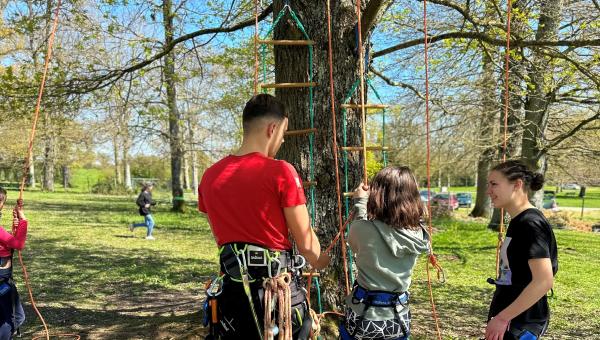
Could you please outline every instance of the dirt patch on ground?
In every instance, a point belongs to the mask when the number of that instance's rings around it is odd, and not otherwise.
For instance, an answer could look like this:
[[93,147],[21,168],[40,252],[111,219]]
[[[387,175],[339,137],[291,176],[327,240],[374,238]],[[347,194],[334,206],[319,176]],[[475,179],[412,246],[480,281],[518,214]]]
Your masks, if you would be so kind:
[[[107,339],[203,339],[205,332],[202,326],[201,304],[204,297],[186,292],[149,290],[138,296],[131,296],[126,292],[120,292],[94,305],[90,304],[84,307],[72,305],[68,302],[46,306],[42,304],[39,307],[49,326],[51,334],[62,333],[74,333],[80,335],[82,339],[98,340]],[[39,335],[43,335],[40,322],[30,309],[26,307],[26,312],[28,320],[23,329],[24,337],[29,338]],[[67,336],[60,339],[69,339]]]

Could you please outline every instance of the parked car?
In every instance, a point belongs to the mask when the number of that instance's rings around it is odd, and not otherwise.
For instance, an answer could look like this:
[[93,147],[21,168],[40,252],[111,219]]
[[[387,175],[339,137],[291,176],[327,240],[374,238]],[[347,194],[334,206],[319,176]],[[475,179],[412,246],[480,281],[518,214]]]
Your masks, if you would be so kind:
[[556,201],[556,195],[555,191],[544,190],[544,195],[542,207],[545,209],[551,209],[555,211],[558,211],[558,205]]
[[573,183],[567,183],[562,186],[563,189],[572,190],[580,190],[581,187],[577,184]]
[[451,210],[459,209],[458,208],[459,205],[457,197],[455,194],[444,193],[440,193],[440,194],[435,195],[432,200],[432,205],[435,205],[443,207],[447,207]]
[[421,199],[421,201],[424,202],[428,202],[429,197],[433,198],[436,194],[435,192],[431,191],[429,192],[429,196],[428,195],[428,190],[422,190],[419,192]]
[[470,193],[457,193],[456,196],[458,200],[458,203],[459,207],[466,207],[471,208],[472,206],[472,194]]

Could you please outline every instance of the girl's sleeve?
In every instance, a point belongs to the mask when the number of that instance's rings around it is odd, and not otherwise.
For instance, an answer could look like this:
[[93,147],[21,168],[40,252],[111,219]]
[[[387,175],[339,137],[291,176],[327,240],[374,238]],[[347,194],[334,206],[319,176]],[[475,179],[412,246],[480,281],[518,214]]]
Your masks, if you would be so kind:
[[4,229],[0,227],[0,241],[6,248],[11,249],[15,249],[19,250],[23,249],[26,240],[27,230],[28,225],[26,220],[20,220],[18,226],[16,230],[15,235],[12,235]]
[[355,215],[354,219],[357,220],[366,220],[367,218],[367,207],[368,197],[361,197],[354,200]]

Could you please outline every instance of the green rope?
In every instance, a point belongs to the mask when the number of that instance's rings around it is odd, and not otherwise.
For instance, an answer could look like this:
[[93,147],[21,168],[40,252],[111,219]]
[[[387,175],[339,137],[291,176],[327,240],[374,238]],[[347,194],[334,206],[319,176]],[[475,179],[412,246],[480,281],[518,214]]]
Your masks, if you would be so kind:
[[[349,185],[348,167],[348,151],[344,150],[343,152],[344,170],[344,181],[345,193],[350,191]],[[343,130],[343,146],[347,146],[347,111],[344,107],[342,110]],[[354,283],[354,274],[352,270],[353,266],[353,260],[352,251],[348,246],[347,251],[347,255],[350,281]],[[359,80],[356,80],[351,88],[346,95],[342,103],[347,104],[350,100],[355,92],[359,84]],[[350,197],[344,197],[345,213],[345,218],[348,218],[350,211]],[[350,224],[348,224],[346,228],[345,234],[349,235]]]
[[[381,143],[382,147],[385,147],[385,143],[386,139],[385,135],[386,127],[386,110],[387,109],[383,108],[382,113],[382,139]],[[367,83],[369,88],[371,88],[376,97],[380,104],[384,104],[378,92],[374,86],[369,78],[367,78]],[[385,167],[386,167],[388,162],[387,161],[387,151],[383,150],[382,149],[383,165]]]

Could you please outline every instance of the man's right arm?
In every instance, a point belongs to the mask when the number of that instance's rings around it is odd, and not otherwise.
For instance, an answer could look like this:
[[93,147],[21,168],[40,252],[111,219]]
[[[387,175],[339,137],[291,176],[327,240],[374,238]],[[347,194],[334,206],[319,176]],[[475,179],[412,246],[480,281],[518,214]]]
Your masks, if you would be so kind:
[[321,269],[325,267],[329,264],[330,259],[327,254],[321,253],[321,249],[319,241],[316,235],[310,226],[309,214],[306,205],[302,204],[296,206],[283,208],[284,214],[288,228],[289,228],[295,241],[300,254],[305,257],[309,264],[316,269]]

